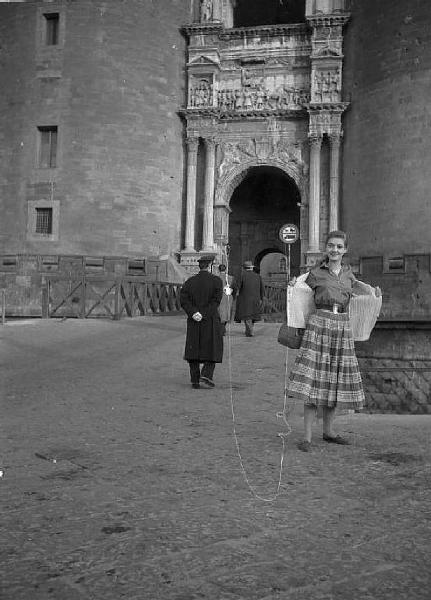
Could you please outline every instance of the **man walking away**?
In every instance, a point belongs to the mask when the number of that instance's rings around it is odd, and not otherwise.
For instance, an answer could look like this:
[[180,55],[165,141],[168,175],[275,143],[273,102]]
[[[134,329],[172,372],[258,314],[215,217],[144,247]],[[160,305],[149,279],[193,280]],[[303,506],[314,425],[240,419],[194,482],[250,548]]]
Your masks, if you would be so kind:
[[[209,272],[210,266],[214,260],[214,256],[204,255],[198,261],[200,272],[189,278],[182,286],[180,296],[180,303],[187,315],[187,329],[184,358],[189,364],[191,381],[193,389],[200,389],[201,383],[205,387],[214,387],[213,375],[216,363],[221,363],[223,355],[223,341],[222,328],[218,308],[223,295],[223,285],[221,279]],[[199,366],[203,363],[202,372]]]
[[262,305],[264,296],[264,287],[262,279],[259,274],[253,272],[253,263],[248,260],[243,263],[243,269],[239,281],[233,283],[234,292],[237,297],[235,320],[237,322],[245,321],[245,334],[248,338],[253,336],[253,328],[255,322],[261,320]]

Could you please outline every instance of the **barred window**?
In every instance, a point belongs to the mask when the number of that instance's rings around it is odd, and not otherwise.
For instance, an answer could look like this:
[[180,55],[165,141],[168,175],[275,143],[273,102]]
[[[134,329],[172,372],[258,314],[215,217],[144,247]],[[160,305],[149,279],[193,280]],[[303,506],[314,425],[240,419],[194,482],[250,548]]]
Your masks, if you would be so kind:
[[49,207],[47,208],[36,208],[36,224],[35,233],[42,234],[52,234],[53,216],[53,209]]
[[59,13],[44,13],[45,23],[45,41],[46,45],[59,45]]
[[39,135],[39,157],[38,164],[40,168],[52,168],[56,167],[57,159],[57,138],[58,130],[57,126],[46,126],[38,127]]

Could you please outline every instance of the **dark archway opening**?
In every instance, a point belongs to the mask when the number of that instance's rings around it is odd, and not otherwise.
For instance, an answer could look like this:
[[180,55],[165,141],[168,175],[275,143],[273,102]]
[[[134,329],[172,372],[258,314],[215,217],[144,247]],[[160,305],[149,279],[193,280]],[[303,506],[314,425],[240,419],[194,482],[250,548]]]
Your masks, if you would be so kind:
[[[282,259],[286,252],[286,247],[279,238],[279,229],[287,223],[292,223],[300,227],[300,207],[301,197],[295,181],[280,169],[269,166],[251,167],[244,179],[235,190],[230,201],[231,212],[229,222],[230,272],[234,275],[238,275],[244,260],[252,260],[257,270],[263,269],[262,274],[268,281],[286,279],[286,263]],[[299,275],[300,259],[300,240],[291,245],[291,275]]]
[[251,27],[263,25],[284,24],[302,23],[305,22],[305,0],[237,0],[234,16],[234,27]]

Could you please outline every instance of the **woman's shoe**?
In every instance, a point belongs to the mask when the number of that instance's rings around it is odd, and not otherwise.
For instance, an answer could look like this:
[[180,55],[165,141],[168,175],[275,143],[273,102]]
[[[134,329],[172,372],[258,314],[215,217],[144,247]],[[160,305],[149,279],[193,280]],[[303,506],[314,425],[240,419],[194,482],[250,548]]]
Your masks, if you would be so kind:
[[297,444],[297,448],[302,451],[305,452],[309,452],[311,449],[311,442],[310,442],[306,440],[302,440]]

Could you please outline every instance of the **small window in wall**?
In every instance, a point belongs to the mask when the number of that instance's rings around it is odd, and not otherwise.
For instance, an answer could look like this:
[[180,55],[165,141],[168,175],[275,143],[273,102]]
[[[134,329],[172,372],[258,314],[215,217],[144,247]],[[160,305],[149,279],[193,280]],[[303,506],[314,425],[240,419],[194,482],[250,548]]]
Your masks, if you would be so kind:
[[51,235],[53,228],[53,211],[52,207],[36,207],[36,221],[35,232],[36,234]]
[[28,201],[27,239],[28,241],[54,242],[59,240],[59,220],[60,204],[59,200],[41,199],[39,200],[32,200]]
[[59,44],[59,13],[44,13],[45,35],[45,41],[46,45],[51,46]]
[[38,160],[38,164],[39,168],[55,168],[57,165],[57,140],[58,130],[57,126],[38,126],[39,137]]
[[403,256],[389,256],[391,257],[386,256],[384,259],[383,272],[387,274],[403,274],[406,272],[405,257]]

